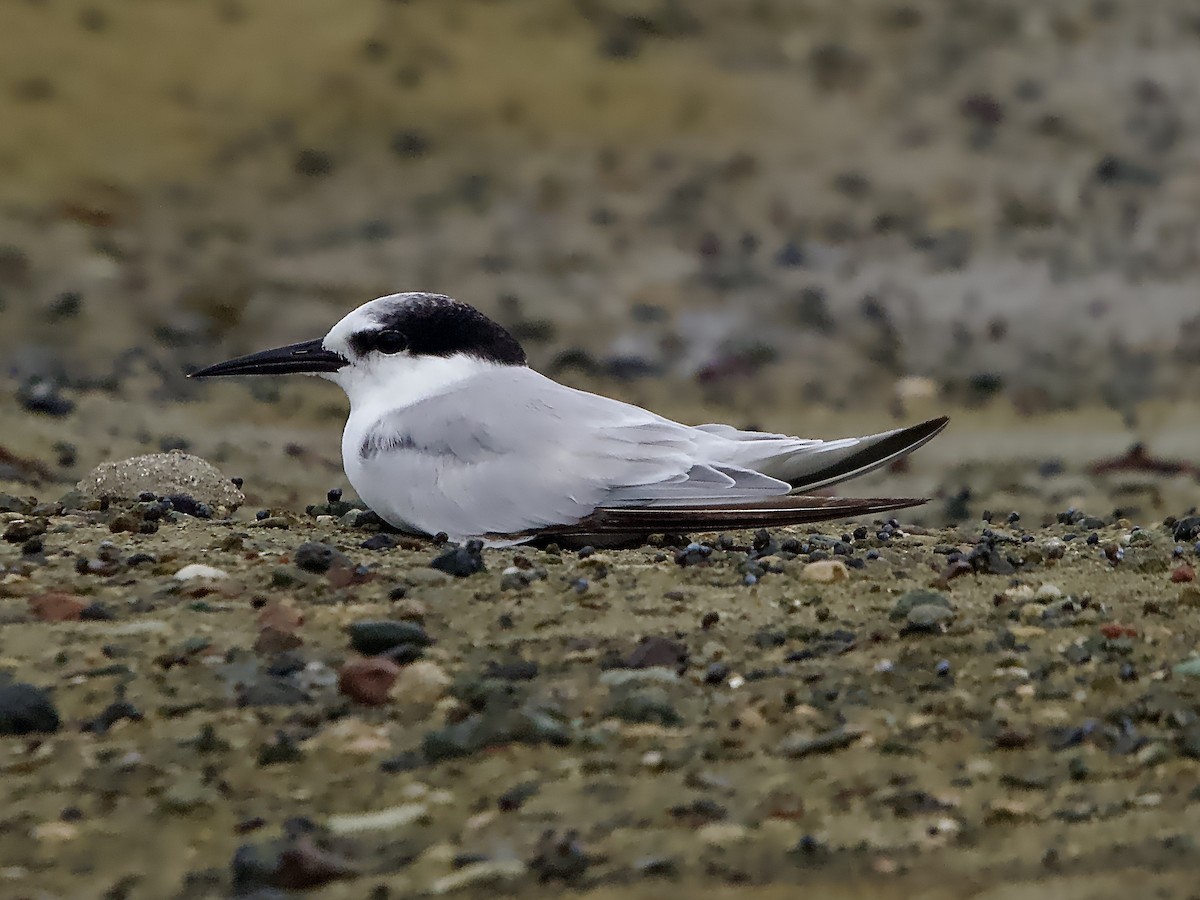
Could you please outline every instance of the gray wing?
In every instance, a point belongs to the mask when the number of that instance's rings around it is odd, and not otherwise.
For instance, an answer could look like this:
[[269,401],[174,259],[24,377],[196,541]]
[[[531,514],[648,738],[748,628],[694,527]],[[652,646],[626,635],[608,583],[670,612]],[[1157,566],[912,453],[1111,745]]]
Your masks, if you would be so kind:
[[655,415],[636,406],[565,387],[527,368],[496,370],[460,383],[452,393],[429,398],[382,417],[363,437],[355,467],[369,474],[368,482],[387,486],[380,497],[363,496],[382,516],[433,534],[442,530],[453,537],[512,533],[577,522],[600,507],[679,506],[759,500],[789,492],[788,483],[736,465],[711,459],[702,444],[713,439],[704,433]]

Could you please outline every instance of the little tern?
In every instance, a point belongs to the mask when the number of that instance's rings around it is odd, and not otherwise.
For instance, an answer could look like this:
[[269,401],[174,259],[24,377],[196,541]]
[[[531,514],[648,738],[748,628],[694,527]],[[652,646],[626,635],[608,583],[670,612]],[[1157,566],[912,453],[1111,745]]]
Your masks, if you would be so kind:
[[805,494],[884,466],[925,444],[947,425],[946,417],[865,437],[819,440],[742,430],[724,424],[683,425],[631,404],[567,387],[529,368],[524,350],[509,332],[471,306],[443,295],[412,292],[379,297],[351,311],[322,338],[243,356],[196,371],[194,377],[304,373],[322,376],[341,386],[351,402],[342,441],[343,466],[350,484],[381,518],[402,531],[505,546],[547,536],[637,537],[653,534],[790,525],[880,513],[921,504],[919,499],[853,499]]

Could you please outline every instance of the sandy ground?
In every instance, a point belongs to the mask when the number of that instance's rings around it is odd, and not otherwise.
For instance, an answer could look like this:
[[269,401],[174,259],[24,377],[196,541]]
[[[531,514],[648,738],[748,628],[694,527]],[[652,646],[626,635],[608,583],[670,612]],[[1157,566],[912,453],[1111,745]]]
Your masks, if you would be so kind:
[[[1173,526],[1200,507],[1198,116],[1200,27],[1188,2],[675,2],[656,0],[453,2],[48,0],[0,7],[0,526],[0,724],[16,702],[6,680],[36,686],[35,721],[58,730],[0,736],[0,895],[25,898],[396,897],[414,894],[643,896],[702,891],[717,897],[1029,897],[1194,896],[1198,739],[1196,539]],[[401,289],[440,290],[473,303],[515,331],[542,372],[679,418],[824,436],[856,435],[947,412],[953,426],[905,466],[847,486],[846,493],[930,496],[898,523],[842,523],[769,535],[693,535],[713,552],[659,546],[587,556],[528,549],[485,553],[486,571],[458,579],[428,567],[443,548],[409,542],[385,550],[370,527],[304,512],[346,485],[337,450],[345,399],[321,381],[191,384],[185,371],[242,352],[315,336],[364,299]],[[103,509],[68,492],[96,463],[182,447],[242,480],[245,505],[207,520],[125,500]],[[355,650],[347,627],[384,619],[410,630],[386,663]],[[848,561],[845,580],[813,581],[825,555]],[[225,573],[181,582],[175,574],[197,562]],[[384,686],[380,705],[363,705],[365,685]]]

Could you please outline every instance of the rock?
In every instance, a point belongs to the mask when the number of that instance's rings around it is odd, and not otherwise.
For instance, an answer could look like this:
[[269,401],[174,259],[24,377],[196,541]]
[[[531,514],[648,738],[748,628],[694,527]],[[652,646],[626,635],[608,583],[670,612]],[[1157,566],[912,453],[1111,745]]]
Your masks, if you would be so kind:
[[527,869],[526,864],[519,860],[486,860],[469,864],[448,875],[442,877],[429,884],[428,892],[433,895],[443,895],[460,892],[467,888],[495,887],[520,880],[526,875]]
[[203,564],[194,563],[183,567],[174,574],[175,579],[182,582],[201,579],[206,580],[221,580],[229,577],[228,573],[221,569]]
[[911,609],[907,616],[903,632],[907,634],[932,634],[941,633],[948,622],[954,618],[954,614],[952,610],[936,604],[921,604]]
[[58,713],[48,692],[31,684],[19,682],[0,685],[0,735],[23,735],[40,733],[44,734],[57,732],[61,724]]
[[299,546],[295,552],[294,557],[295,565],[302,570],[317,574],[323,574],[330,569],[335,559],[339,554],[336,548],[324,543],[316,542],[308,542]]
[[838,560],[820,560],[820,561],[808,563],[803,569],[801,574],[804,579],[820,583],[830,583],[849,580],[849,571],[845,564]]
[[1053,583],[1043,583],[1037,590],[1035,594],[1036,599],[1043,601],[1051,601],[1060,599],[1064,596],[1062,589]]
[[49,527],[48,520],[40,516],[28,519],[20,519],[9,524],[3,532],[3,539],[10,543],[23,543],[46,533]]
[[50,622],[79,621],[82,617],[83,611],[87,608],[87,604],[74,595],[51,591],[29,598],[28,604],[31,613],[41,621]]
[[380,706],[389,702],[389,691],[396,682],[402,671],[401,667],[389,660],[378,657],[349,660],[340,668],[338,683],[339,691],[356,702],[370,706]]
[[6,493],[0,493],[0,513],[9,513],[30,514],[36,505],[36,499],[31,497],[27,498],[22,498]]
[[667,693],[659,688],[649,688],[641,690],[621,691],[614,699],[607,712],[608,716],[633,724],[651,723],[669,727],[680,725],[683,720]]
[[660,667],[679,670],[686,666],[688,651],[684,645],[677,641],[657,636],[644,637],[624,661],[625,668],[638,669]]
[[583,876],[590,864],[590,859],[579,843],[575,832],[569,831],[559,836],[552,830],[544,833],[538,843],[536,856],[530,861],[530,869],[537,873],[541,882],[556,880],[573,883]]
[[304,615],[289,603],[281,601],[271,601],[263,607],[256,619],[256,624],[262,629],[270,628],[287,633],[293,632],[304,623]]
[[900,597],[889,614],[889,620],[896,621],[906,619],[914,608],[921,606],[938,606],[951,611],[953,606],[949,598],[940,592],[923,589],[916,589],[906,593]]
[[430,661],[419,660],[404,667],[399,678],[390,690],[390,696],[398,705],[418,709],[432,708],[448,691],[452,682],[451,677],[438,665]]
[[1200,678],[1200,656],[1194,656],[1175,665],[1172,669],[1173,674],[1177,676],[1193,678]]
[[215,509],[236,510],[244,501],[244,496],[225,475],[205,460],[179,451],[151,454],[99,465],[78,483],[77,490],[89,496],[131,500],[148,493],[160,497],[184,496]]
[[1046,617],[1047,606],[1041,603],[1026,603],[1020,607],[1018,615],[1021,622],[1028,624],[1036,624],[1042,621]]
[[428,805],[421,803],[409,803],[369,812],[335,815],[326,819],[326,826],[331,833],[339,835],[398,829],[412,824],[426,821],[428,817]]
[[1182,564],[1174,569],[1171,574],[1171,581],[1174,583],[1192,583],[1195,579],[1195,571],[1193,567],[1187,564]]
[[273,892],[263,892],[263,888],[278,888],[289,892],[317,887],[339,879],[354,877],[360,873],[346,859],[316,844],[309,835],[301,835],[293,838],[264,845],[244,845],[238,848],[231,863],[233,895],[239,897],[275,896]]
[[432,640],[420,624],[411,620],[398,621],[388,620],[369,620],[352,623],[347,629],[353,649],[365,656],[373,656],[386,653],[393,648],[403,645],[412,645],[418,647],[425,647],[432,644]]
[[794,758],[801,758],[809,755],[826,753],[846,748],[856,742],[864,733],[862,729],[847,726],[815,735],[807,732],[794,732],[786,736],[775,749],[778,755]]
[[448,549],[429,563],[430,567],[456,577],[466,577],[485,570],[486,568],[482,555],[483,542],[478,540],[469,540],[464,545]]

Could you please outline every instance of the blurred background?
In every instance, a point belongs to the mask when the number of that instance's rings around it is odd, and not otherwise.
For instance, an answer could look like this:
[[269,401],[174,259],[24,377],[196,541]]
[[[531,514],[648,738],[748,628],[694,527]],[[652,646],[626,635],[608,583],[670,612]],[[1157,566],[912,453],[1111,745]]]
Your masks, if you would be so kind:
[[244,478],[251,504],[303,504],[344,483],[337,448],[345,401],[333,386],[307,379],[193,385],[182,377],[190,367],[321,333],[351,308],[384,292],[430,289],[470,302],[515,331],[542,372],[694,422],[715,420],[818,436],[860,433],[947,411],[956,421],[905,470],[877,476],[940,498],[921,515],[952,520],[996,505],[1048,515],[1069,505],[1179,513],[1198,501],[1200,342],[1200,11],[1181,0],[438,0],[11,0],[0,6],[0,417],[0,489],[56,497],[96,462],[164,448],[186,447]]

